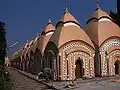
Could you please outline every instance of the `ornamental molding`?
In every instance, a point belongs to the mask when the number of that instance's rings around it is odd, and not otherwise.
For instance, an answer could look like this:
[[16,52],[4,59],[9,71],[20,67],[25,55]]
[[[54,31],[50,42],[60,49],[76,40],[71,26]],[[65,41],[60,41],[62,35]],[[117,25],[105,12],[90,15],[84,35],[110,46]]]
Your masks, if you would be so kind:
[[110,47],[115,46],[120,46],[120,40],[118,39],[111,39],[107,41],[100,47],[100,51],[102,52],[106,52]]
[[[89,46],[84,44],[85,43],[79,42],[72,42],[68,44],[63,47],[63,52],[67,52],[69,50],[73,48],[82,48],[86,50],[85,52],[89,54],[91,57],[92,55],[92,50]],[[80,51],[80,50],[81,49],[77,50]]]

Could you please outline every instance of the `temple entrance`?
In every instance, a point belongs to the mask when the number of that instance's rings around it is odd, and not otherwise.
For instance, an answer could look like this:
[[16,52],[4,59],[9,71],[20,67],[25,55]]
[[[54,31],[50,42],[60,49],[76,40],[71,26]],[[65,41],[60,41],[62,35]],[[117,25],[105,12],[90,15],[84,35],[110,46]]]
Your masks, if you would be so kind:
[[50,68],[52,71],[53,67],[53,64],[55,56],[50,52],[48,53],[47,54],[47,59],[46,57],[47,62],[46,60],[47,64],[46,63],[47,66],[46,67]]
[[75,72],[76,78],[82,78],[83,74],[83,61],[79,59],[78,59],[75,64],[76,65]]
[[109,75],[109,59],[107,59],[107,75]]
[[120,74],[120,61],[116,61],[115,64],[115,74],[118,75]]
[[49,51],[46,55],[46,63],[45,61],[46,65],[46,68],[49,68],[51,72],[50,73],[51,77],[49,78],[54,79],[56,78],[56,76],[57,70],[56,72],[57,68],[57,66],[56,57],[53,51]]

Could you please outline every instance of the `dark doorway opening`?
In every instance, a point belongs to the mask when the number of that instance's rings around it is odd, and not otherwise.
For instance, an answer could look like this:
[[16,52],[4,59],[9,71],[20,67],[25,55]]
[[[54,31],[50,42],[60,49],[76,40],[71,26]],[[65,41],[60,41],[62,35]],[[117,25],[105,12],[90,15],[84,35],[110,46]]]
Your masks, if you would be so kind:
[[109,75],[109,59],[107,59],[107,75]]
[[75,64],[76,65],[75,72],[76,78],[82,78],[83,76],[83,72],[84,74],[83,69],[83,61],[79,59],[78,59]]
[[119,70],[120,72],[119,68],[120,70],[120,61],[116,61],[115,64],[115,74],[118,75],[119,75]]

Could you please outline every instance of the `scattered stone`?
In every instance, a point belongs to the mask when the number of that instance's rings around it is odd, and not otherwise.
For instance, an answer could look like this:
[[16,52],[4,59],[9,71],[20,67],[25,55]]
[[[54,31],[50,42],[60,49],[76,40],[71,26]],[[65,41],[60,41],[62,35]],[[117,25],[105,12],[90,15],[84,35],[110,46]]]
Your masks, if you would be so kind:
[[64,88],[69,88],[72,87],[68,84],[70,83],[67,83]]
[[64,88],[70,88],[76,85],[77,84],[73,81],[71,82],[66,84]]
[[116,82],[120,83],[120,79],[115,80],[117,79],[113,80],[110,81],[112,82]]
[[43,72],[39,72],[41,73],[38,73],[38,75],[37,79],[40,79],[44,77]]
[[74,81],[70,82],[69,86],[70,85],[71,86],[75,86],[76,84]]

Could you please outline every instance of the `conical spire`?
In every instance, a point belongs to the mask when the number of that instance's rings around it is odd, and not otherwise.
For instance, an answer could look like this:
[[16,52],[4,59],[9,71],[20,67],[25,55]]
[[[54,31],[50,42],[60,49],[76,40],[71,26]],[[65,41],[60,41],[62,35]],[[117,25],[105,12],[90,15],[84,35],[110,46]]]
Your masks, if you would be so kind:
[[46,33],[52,30],[55,30],[55,28],[53,24],[52,25],[51,17],[49,17],[47,26],[45,27],[44,32]]
[[65,5],[65,13],[69,13],[68,6],[68,0],[66,0]]
[[100,8],[99,4],[99,0],[95,0],[97,1],[97,9],[99,9]]
[[90,20],[91,22],[92,17],[94,19],[95,18],[100,19],[102,17],[106,17],[110,19],[111,20],[113,19],[108,15],[110,14],[108,14],[100,8],[99,4],[99,0],[96,0],[97,4],[97,8],[95,10],[92,15],[87,22],[87,24]]
[[98,10],[97,8],[87,22],[86,28],[86,32],[94,43],[98,46],[102,45],[103,42],[112,36],[119,36],[120,34],[119,34],[120,32],[119,27],[117,25],[116,26],[114,22],[112,22],[112,18],[108,15],[110,14],[108,14],[104,11],[99,8],[98,0],[97,1]]
[[68,0],[64,0],[66,1],[65,4],[65,12],[63,16],[61,17],[60,21],[65,22],[71,21],[75,22],[79,24],[79,23],[71,14],[68,9]]

